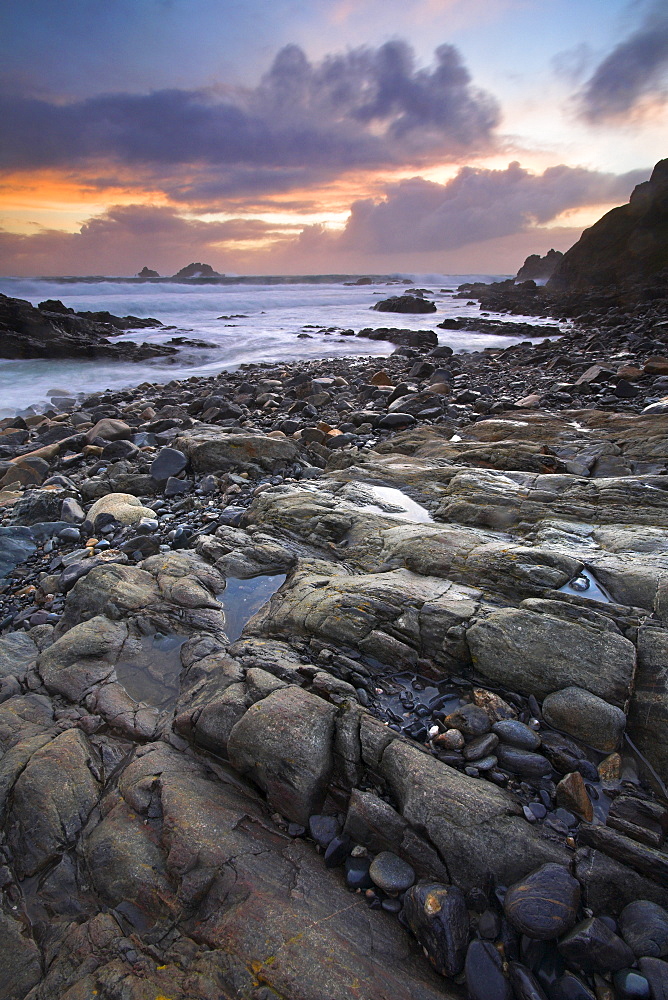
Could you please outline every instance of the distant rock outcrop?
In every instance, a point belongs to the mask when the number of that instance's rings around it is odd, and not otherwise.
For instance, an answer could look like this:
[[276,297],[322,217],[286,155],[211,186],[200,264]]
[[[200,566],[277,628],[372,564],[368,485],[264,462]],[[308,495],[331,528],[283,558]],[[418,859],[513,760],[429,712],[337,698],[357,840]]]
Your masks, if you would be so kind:
[[140,272],[138,272],[137,277],[142,278],[155,278],[160,277],[159,273],[156,271],[144,266]]
[[632,193],[629,204],[611,210],[589,229],[585,230],[580,239],[565,255],[546,287],[551,291],[578,291],[594,286],[615,286],[626,287],[647,283],[657,274],[668,267],[668,158],[657,163],[649,181],[638,185]]
[[194,262],[186,266],[176,273],[173,277],[178,279],[187,278],[216,277],[223,277],[223,275],[213,269],[210,265],[199,262]]
[[553,274],[563,258],[564,254],[551,248],[546,255],[542,257],[537,254],[533,254],[527,257],[524,263],[517,273],[516,278],[517,281],[535,280],[536,281],[544,281],[550,278]]
[[425,299],[417,295],[407,295],[394,296],[384,300],[378,301],[372,308],[377,311],[403,313],[429,313],[436,312],[436,305],[432,302]]

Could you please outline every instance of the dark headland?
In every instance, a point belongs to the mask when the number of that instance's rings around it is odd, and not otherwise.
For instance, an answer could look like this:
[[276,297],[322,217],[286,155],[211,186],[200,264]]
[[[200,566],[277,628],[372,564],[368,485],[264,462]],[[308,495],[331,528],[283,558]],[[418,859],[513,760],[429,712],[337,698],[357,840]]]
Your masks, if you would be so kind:
[[[215,1000],[238,997],[250,1000],[540,1000],[668,996],[668,471],[668,160],[622,206],[605,216],[564,255],[544,287],[529,279],[461,288],[461,295],[508,314],[550,316],[560,328],[550,339],[458,355],[431,338],[401,342],[390,357],[243,366],[236,372],[74,398],[62,393],[46,413],[0,421],[0,853],[0,997],[35,1000]],[[16,309],[33,340],[47,319],[75,343],[81,321],[51,301],[34,310],[3,301],[3,320]],[[89,317],[95,334],[112,346],[114,318]]]

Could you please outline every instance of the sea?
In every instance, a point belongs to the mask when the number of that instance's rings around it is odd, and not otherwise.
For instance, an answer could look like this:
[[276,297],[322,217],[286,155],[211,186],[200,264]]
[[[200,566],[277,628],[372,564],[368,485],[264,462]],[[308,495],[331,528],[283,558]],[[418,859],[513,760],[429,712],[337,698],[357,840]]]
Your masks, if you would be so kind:
[[[495,346],[507,346],[521,338],[436,329],[445,317],[480,316],[479,305],[454,296],[462,282],[499,280],[508,276],[490,275],[405,274],[376,276],[370,284],[355,285],[356,276],[250,277],[180,281],[164,279],[144,281],[126,278],[0,278],[0,293],[28,300],[35,306],[45,299],[59,299],[74,310],[105,310],[120,316],[156,317],[165,326],[130,331],[112,339],[163,344],[178,336],[207,342],[204,348],[183,347],[176,356],[137,362],[86,360],[0,360],[0,417],[47,409],[50,397],[68,394],[83,397],[96,391],[134,386],[147,382],[161,384],[197,376],[212,376],[248,363],[261,364],[351,356],[385,356],[395,350],[394,344],[341,335],[341,331],[390,326],[419,330],[437,330],[440,343],[459,351],[472,351]],[[415,288],[427,289],[438,310],[434,313],[411,315],[371,311],[374,301],[412,289],[409,280]],[[507,316],[485,313],[486,318],[519,321],[523,319],[539,325],[549,322],[530,317]]]

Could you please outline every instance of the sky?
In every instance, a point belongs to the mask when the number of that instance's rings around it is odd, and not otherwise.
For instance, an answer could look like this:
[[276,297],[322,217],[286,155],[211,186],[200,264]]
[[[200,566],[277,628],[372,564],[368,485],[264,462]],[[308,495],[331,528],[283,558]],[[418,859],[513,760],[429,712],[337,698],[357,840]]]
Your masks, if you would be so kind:
[[191,261],[204,261],[224,273],[515,272],[528,254],[567,249],[604,212],[624,201],[668,152],[668,4],[661,0],[54,0],[0,0],[0,275],[133,274],[146,266],[168,275]]

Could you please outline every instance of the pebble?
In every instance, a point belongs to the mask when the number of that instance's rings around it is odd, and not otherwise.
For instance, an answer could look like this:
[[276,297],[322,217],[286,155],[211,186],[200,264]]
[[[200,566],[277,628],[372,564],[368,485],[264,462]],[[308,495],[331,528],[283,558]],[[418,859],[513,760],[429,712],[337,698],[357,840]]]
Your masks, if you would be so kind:
[[152,463],[150,469],[150,475],[157,483],[165,483],[171,477],[175,477],[187,467],[188,459],[184,453],[177,449],[168,447],[161,450]]
[[625,729],[626,717],[621,709],[608,703],[589,691],[575,686],[572,686],[549,694],[543,701],[542,710],[545,720],[552,726],[592,746],[597,750],[608,753],[616,750]]
[[595,916],[580,923],[559,942],[558,949],[567,964],[584,972],[613,972],[626,968],[634,963],[635,957],[629,946],[604,923]]
[[647,900],[637,900],[628,904],[621,912],[619,919],[620,934],[638,958],[645,957],[662,958],[668,954],[668,912],[662,907],[657,904]]
[[541,744],[541,737],[531,728],[518,720],[506,719],[496,722],[492,727],[492,732],[495,733],[502,742],[523,750],[536,751]]
[[353,846],[351,838],[346,835],[336,835],[330,842],[325,851],[324,859],[326,867],[330,868],[337,867],[343,864]]
[[554,981],[550,990],[550,1000],[597,1000],[595,994],[577,977],[571,973],[567,972]]
[[340,829],[340,825],[336,817],[329,815],[313,814],[308,821],[308,827],[311,838],[323,849],[327,848],[332,840],[339,834]]
[[469,1000],[513,1000],[513,992],[510,984],[503,974],[502,960],[494,945],[487,941],[473,940],[468,947],[465,963],[465,977]]
[[450,728],[444,733],[442,733],[434,738],[433,742],[440,747],[457,750],[461,749],[465,743],[465,739],[462,733],[457,729]]
[[651,995],[650,990],[650,984],[646,978],[637,972],[631,969],[626,969],[621,971],[616,972],[613,977],[613,982],[616,994],[621,1000],[649,1000]]
[[356,890],[366,890],[373,888],[373,882],[369,874],[371,860],[366,857],[357,857],[349,856],[344,863],[346,883],[349,888]]
[[571,876],[566,868],[560,865],[548,863],[542,866],[523,879],[509,887],[504,898],[504,911],[508,920],[517,930],[531,938],[542,940],[554,940],[574,926],[580,901],[580,884]]
[[514,773],[528,777],[541,777],[551,773],[552,767],[549,761],[542,755],[510,746],[499,744],[496,750],[496,754],[500,766]]
[[648,981],[650,985],[650,994],[653,1000],[668,1000],[668,962],[653,958],[647,957],[642,957],[639,963],[641,973]]
[[62,528],[57,534],[57,537],[65,541],[80,541],[81,535],[79,528],[73,527]]
[[414,884],[416,878],[414,869],[406,862],[393,853],[386,851],[378,854],[371,864],[369,871],[370,876],[376,886],[386,892],[391,893],[399,893],[404,891]]
[[557,785],[556,792],[556,798],[558,805],[575,814],[586,822],[591,823],[594,815],[593,805],[586,788],[584,780],[580,772],[574,772],[566,775]]
[[443,976],[453,977],[459,974],[464,966],[469,935],[469,920],[465,896],[458,887],[432,882],[421,882],[407,891],[404,901],[404,915],[411,930],[420,944],[426,951],[431,965]]
[[501,920],[497,912],[493,910],[487,909],[480,916],[478,923],[478,933],[483,939],[492,940],[496,940],[501,932]]
[[450,729],[457,729],[466,736],[473,737],[482,735],[489,732],[491,728],[491,723],[487,712],[475,705],[469,704],[457,709],[445,718],[443,723]]
[[509,962],[509,978],[515,996],[515,1000],[547,1000],[545,993],[533,973],[525,966],[517,962]]
[[490,755],[499,742],[499,737],[493,733],[489,733],[473,739],[464,747],[463,754],[464,758],[469,761],[477,761]]

